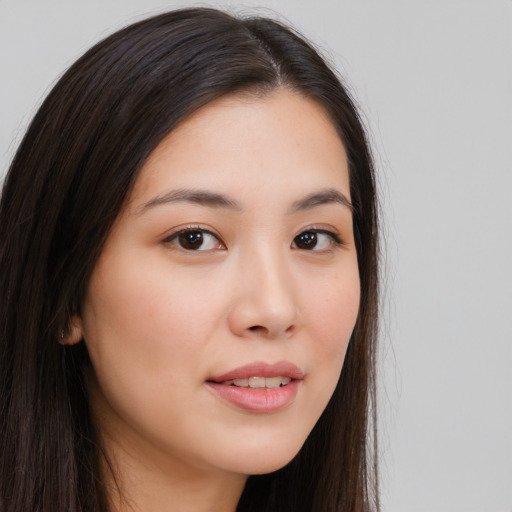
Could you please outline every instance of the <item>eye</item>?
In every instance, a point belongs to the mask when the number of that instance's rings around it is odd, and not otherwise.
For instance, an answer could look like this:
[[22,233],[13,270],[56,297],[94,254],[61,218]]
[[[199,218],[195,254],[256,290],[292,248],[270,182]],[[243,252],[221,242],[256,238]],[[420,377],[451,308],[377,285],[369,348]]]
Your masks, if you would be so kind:
[[326,251],[334,246],[341,245],[342,241],[337,234],[329,231],[315,229],[317,230],[310,230],[304,231],[295,237],[292,243],[292,248],[295,248],[303,250],[316,251]]
[[185,228],[173,234],[164,241],[182,249],[189,251],[206,251],[218,249],[223,250],[226,248],[219,238],[209,231],[201,228]]

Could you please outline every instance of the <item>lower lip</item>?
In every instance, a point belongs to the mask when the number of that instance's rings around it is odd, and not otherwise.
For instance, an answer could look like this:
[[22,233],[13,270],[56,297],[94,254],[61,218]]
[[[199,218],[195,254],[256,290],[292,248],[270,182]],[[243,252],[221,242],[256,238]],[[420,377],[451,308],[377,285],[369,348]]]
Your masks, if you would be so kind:
[[269,413],[276,412],[284,408],[292,402],[297,394],[301,380],[293,380],[286,385],[278,388],[261,388],[239,387],[211,382],[207,382],[208,386],[223,399],[243,410],[256,413]]

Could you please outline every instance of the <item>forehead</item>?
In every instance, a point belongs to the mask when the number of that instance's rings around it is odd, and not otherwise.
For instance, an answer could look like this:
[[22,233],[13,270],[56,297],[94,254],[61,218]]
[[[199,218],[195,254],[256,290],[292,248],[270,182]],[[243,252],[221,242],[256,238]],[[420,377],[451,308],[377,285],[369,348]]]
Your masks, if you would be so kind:
[[237,196],[256,189],[267,190],[280,189],[283,194],[287,189],[302,188],[307,192],[310,187],[337,187],[349,198],[349,179],[346,153],[339,135],[324,108],[315,101],[287,89],[278,89],[265,95],[240,94],[223,97],[201,108],[175,128],[153,151],[140,172],[130,199],[133,206],[168,188],[186,187],[227,189]]

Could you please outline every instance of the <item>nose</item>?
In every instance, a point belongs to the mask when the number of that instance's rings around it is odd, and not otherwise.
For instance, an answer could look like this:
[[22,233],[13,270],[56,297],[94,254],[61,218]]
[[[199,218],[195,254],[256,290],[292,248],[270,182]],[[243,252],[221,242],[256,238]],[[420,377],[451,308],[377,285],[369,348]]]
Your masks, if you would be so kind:
[[262,254],[257,256],[253,256],[250,261],[240,262],[240,268],[237,274],[236,294],[230,310],[228,320],[231,331],[239,337],[257,337],[271,339],[290,337],[299,327],[300,317],[296,284],[285,258],[281,258],[267,254]]

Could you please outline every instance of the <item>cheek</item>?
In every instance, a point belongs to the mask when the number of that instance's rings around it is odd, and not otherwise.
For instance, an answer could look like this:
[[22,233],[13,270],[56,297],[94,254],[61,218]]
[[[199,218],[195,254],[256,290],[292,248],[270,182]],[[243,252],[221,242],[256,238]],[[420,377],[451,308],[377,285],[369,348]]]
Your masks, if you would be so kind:
[[84,335],[94,371],[96,385],[90,390],[96,410],[101,416],[100,423],[106,431],[117,432],[125,425],[149,438],[154,436],[160,440],[171,439],[180,428],[183,419],[198,413],[189,409],[194,403],[190,399],[204,383],[204,363],[198,356],[210,350],[207,346],[218,319],[219,308],[208,294],[208,289],[199,291],[197,286],[190,286],[190,280],[175,272],[168,276],[163,265],[138,265],[126,257],[124,261],[116,260],[115,265],[99,263],[91,280],[82,315]]
[[329,359],[341,372],[341,367],[349,340],[355,325],[359,309],[360,293],[360,283],[356,266],[354,271],[338,274],[329,280],[320,284],[315,292],[307,295],[307,303],[304,307],[304,311],[307,311],[307,322],[312,338],[316,344],[316,351],[329,365]]
[[161,269],[151,265],[142,266],[128,260],[124,262],[117,261],[115,265],[98,265],[91,281],[83,313],[85,330],[90,334],[90,339],[110,339],[107,346],[119,344],[126,348],[139,349],[144,353],[147,349],[170,348],[181,340],[186,340],[184,348],[202,339],[201,333],[205,327],[204,322],[198,320],[201,313],[207,311],[208,298],[194,287],[180,279],[176,272],[168,276]]
[[187,285],[175,275],[167,276],[161,266],[139,265],[126,258],[126,262],[116,260],[115,265],[98,264],[90,283],[88,295],[84,305],[82,317],[85,338],[96,375],[104,392],[128,394],[128,390],[117,389],[128,385],[137,395],[153,397],[155,389],[168,389],[190,372],[190,367],[197,363],[197,355],[208,341],[208,333],[215,321],[215,311],[206,293],[198,293],[198,289]]

